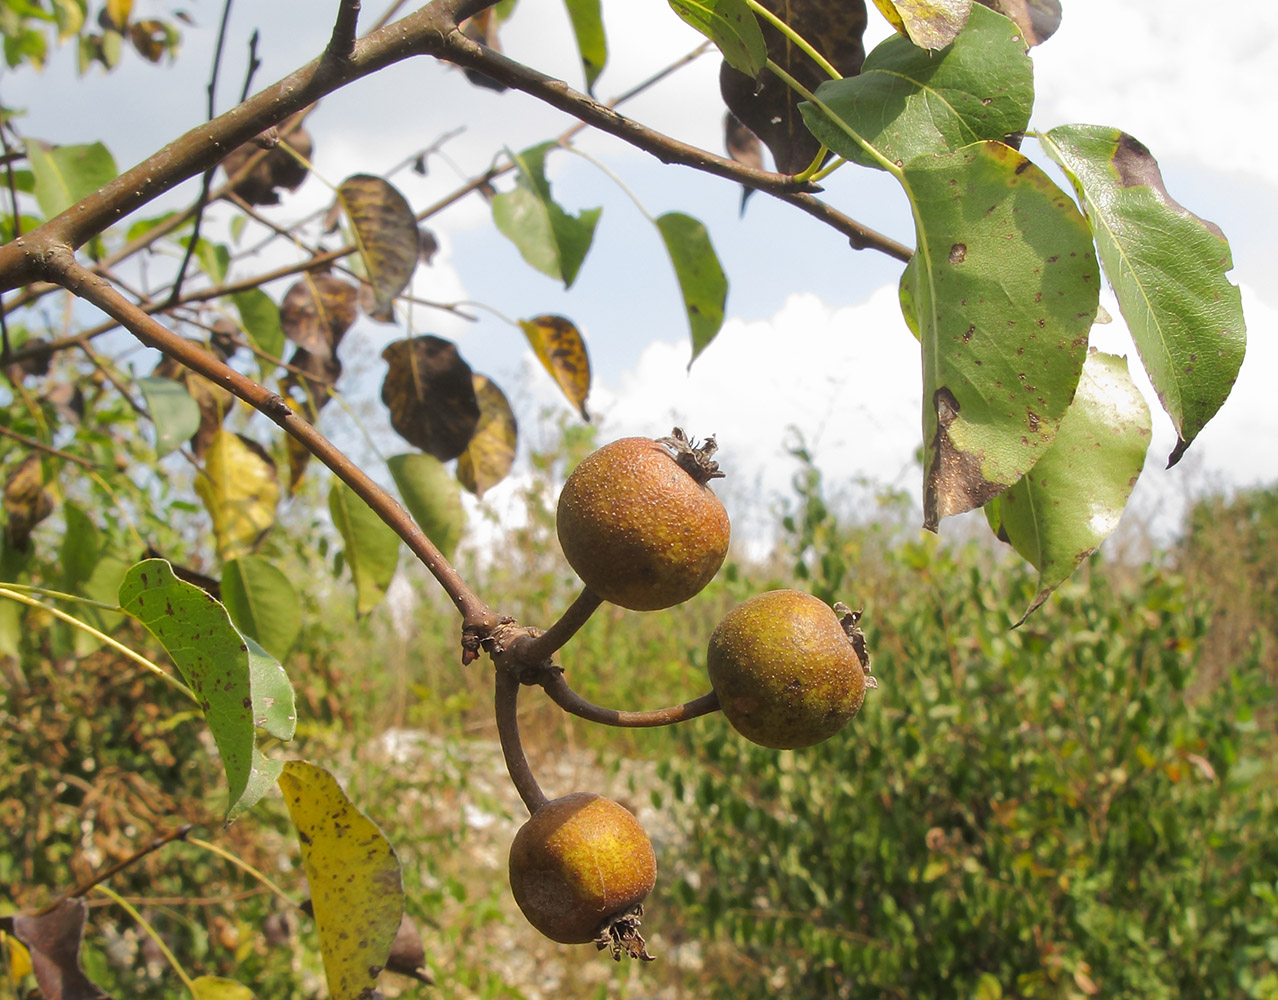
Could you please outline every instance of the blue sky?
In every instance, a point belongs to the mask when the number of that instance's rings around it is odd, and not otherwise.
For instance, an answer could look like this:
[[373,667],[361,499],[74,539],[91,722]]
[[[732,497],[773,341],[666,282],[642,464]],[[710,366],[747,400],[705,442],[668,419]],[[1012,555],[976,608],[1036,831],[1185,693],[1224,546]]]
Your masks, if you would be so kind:
[[[698,435],[718,433],[741,502],[762,505],[785,490],[792,468],[783,453],[792,426],[803,432],[833,484],[866,476],[919,493],[912,455],[920,437],[918,352],[894,305],[899,264],[873,252],[853,252],[835,232],[760,194],[739,218],[736,186],[655,160],[603,135],[581,143],[623,178],[651,213],[680,210],[705,220],[731,282],[725,330],[688,374],[687,332],[674,280],[655,232],[616,184],[583,158],[557,152],[549,163],[556,194],[568,207],[604,207],[595,247],[570,292],[528,268],[492,227],[486,203],[473,196],[434,221],[444,253],[417,277],[416,294],[435,300],[475,299],[512,318],[556,311],[574,319],[588,337],[596,378],[591,400],[605,437],[666,432],[676,419]],[[1036,50],[1036,127],[1082,122],[1120,126],[1152,148],[1173,197],[1223,228],[1231,242],[1249,326],[1249,354],[1235,392],[1177,470],[1161,471],[1175,436],[1155,403],[1155,441],[1137,499],[1149,510],[1172,510],[1193,489],[1278,480],[1278,416],[1268,400],[1278,314],[1273,227],[1278,215],[1278,142],[1260,106],[1278,59],[1278,9],[1250,4],[1245,27],[1235,11],[1183,0],[1063,0],[1064,22],[1058,34]],[[467,125],[423,179],[405,172],[395,178],[415,206],[422,207],[487,165],[505,144],[517,149],[556,135],[571,121],[524,96],[473,89],[458,72],[419,59],[327,98],[311,120],[318,169],[333,183],[352,172],[382,172],[460,123]],[[136,161],[203,117],[207,74],[220,4],[199,0],[177,65],[154,69],[132,56],[117,73],[78,81],[65,58],[40,75],[25,70],[0,77],[2,100],[30,110],[21,127],[31,137],[70,143],[107,137],[122,167]],[[321,49],[331,27],[312,1],[237,3],[223,73],[223,108],[238,90],[251,29],[262,29],[260,84],[278,78]],[[538,411],[560,403],[515,330],[485,313],[475,325],[417,308],[408,319],[412,329],[455,338],[474,367],[503,383],[530,431]],[[617,94],[699,42],[661,0],[603,0],[612,58],[596,89],[601,97]],[[716,58],[706,57],[626,108],[628,114],[686,141],[721,150]],[[580,76],[561,0],[522,0],[502,39],[507,53],[579,86]],[[826,197],[841,210],[908,243],[912,232],[904,199],[884,174],[847,167],[828,180]],[[354,395],[381,379],[380,347],[408,330],[362,322],[343,347]],[[328,189],[314,178],[272,215],[285,223],[328,203]],[[1097,346],[1134,357],[1120,321],[1095,331]],[[326,429],[347,446],[360,436],[339,423]],[[871,9],[870,44],[890,30]],[[182,204],[194,195],[189,184],[166,201]],[[138,0],[139,15],[164,8],[153,0]],[[374,436],[395,448],[371,412]],[[283,258],[274,251],[259,262],[267,268]],[[366,22],[381,11],[366,2]]]

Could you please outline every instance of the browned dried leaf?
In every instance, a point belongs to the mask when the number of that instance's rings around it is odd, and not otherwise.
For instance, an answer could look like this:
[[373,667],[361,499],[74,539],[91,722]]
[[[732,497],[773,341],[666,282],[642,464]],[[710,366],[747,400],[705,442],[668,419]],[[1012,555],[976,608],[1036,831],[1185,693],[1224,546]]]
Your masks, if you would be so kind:
[[[12,379],[18,380],[28,375],[40,377],[47,375],[50,370],[51,353],[44,353],[35,355],[7,367],[7,371]],[[48,339],[43,337],[31,337],[22,345],[23,349],[32,348],[49,343]]]
[[439,249],[439,243],[433,232],[429,228],[419,227],[419,258],[423,264],[429,265]]
[[354,230],[374,296],[374,311],[381,313],[390,307],[396,297],[407,285],[416,267],[419,256],[419,241],[416,218],[408,202],[400,192],[381,177],[362,174],[347,178],[338,188],[339,198]]
[[[812,162],[821,146],[805,127],[797,107],[800,100],[777,76],[765,72],[757,82],[724,63],[720,71],[720,90],[728,109],[769,147],[778,171],[791,174],[800,172]],[[825,0],[762,0],[762,4],[781,18],[821,52],[843,76],[859,74],[864,57],[862,37],[867,21],[864,0],[841,0],[836,4]],[[767,42],[768,56],[810,90],[815,90],[828,76],[776,29],[761,19],[760,24]]]
[[555,315],[541,315],[519,323],[537,357],[569,400],[578,409],[584,421],[590,419],[585,403],[591,385],[591,373],[589,359],[584,340],[575,325],[568,319]]
[[3,495],[3,509],[7,517],[6,532],[9,545],[19,551],[27,551],[31,531],[53,512],[55,504],[54,496],[44,485],[43,463],[38,452],[30,452],[6,477]]
[[461,357],[453,343],[438,337],[428,335],[392,342],[381,352],[389,367],[380,396],[389,409],[392,427],[409,443],[444,462],[456,458],[466,449],[480,419],[480,404],[477,400],[470,367]]
[[[498,33],[499,19],[491,7],[474,16],[463,21],[460,28],[466,37],[498,53],[502,52]],[[506,85],[470,68],[465,68],[464,72],[467,79],[472,85],[502,93],[507,89]]]
[[324,356],[314,354],[304,348],[297,348],[289,362],[291,369],[283,382],[286,396],[300,402],[302,413],[307,420],[313,422],[330,398],[329,388],[335,384],[342,372],[342,365],[335,356]]
[[517,442],[517,423],[505,395],[498,386],[484,376],[476,374],[473,378],[475,394],[479,402],[480,419],[467,448],[457,461],[457,477],[463,486],[478,497],[505,478],[513,463]]
[[426,958],[421,935],[413,921],[406,912],[402,917],[396,936],[392,944],[385,966],[386,970],[413,978],[428,985],[433,984],[433,980],[426,969]]
[[86,907],[81,899],[68,899],[60,903],[48,912],[40,915],[17,914],[12,919],[13,935],[28,948],[41,996],[46,1000],[109,1000],[109,995],[86,976],[80,965],[79,954],[86,917]]
[[280,306],[281,327],[287,339],[318,358],[331,358],[344,335],[356,319],[358,290],[354,284],[326,273],[306,274],[289,288]]
[[130,40],[137,52],[151,63],[157,63],[164,57],[168,35],[165,24],[157,19],[141,19],[129,25],[128,34]]
[[[277,188],[295,190],[305,179],[308,170],[285,149],[276,147],[269,150],[242,181],[233,188],[234,192],[250,205],[277,205],[280,201]],[[257,141],[249,141],[234,150],[223,159],[222,166],[228,178],[235,174],[250,158],[262,148]],[[288,135],[285,141],[306,159],[310,159],[313,152],[313,144],[308,132],[298,127]]]
[[[724,119],[725,148],[731,158],[750,167],[761,169],[764,167],[762,148],[759,138],[730,111],[726,111]],[[743,184],[740,209],[743,214],[747,202],[755,189]]]
[[1061,22],[1062,12],[1059,0],[977,0],[982,4],[1012,20],[1017,24],[1026,42],[1031,46],[1038,45],[1055,33]]

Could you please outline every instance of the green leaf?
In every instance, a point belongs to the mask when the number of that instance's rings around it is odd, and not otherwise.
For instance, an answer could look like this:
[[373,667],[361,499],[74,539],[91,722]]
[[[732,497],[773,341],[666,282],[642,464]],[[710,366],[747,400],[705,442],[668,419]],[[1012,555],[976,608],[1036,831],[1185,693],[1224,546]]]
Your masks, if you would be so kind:
[[222,576],[222,599],[234,623],[242,634],[255,640],[274,656],[282,660],[286,656],[296,639],[301,627],[300,601],[288,577],[270,561],[259,556],[246,555],[226,562]]
[[253,712],[255,725],[279,740],[290,741],[295,733],[297,720],[294,689],[281,663],[251,638],[246,636],[245,641],[248,648],[250,680],[253,694]]
[[1039,592],[1016,625],[1022,624],[1115,529],[1143,466],[1150,439],[1151,426],[1148,405],[1130,378],[1125,358],[1093,351],[1087,358],[1073,403],[1061,422],[1054,442],[1025,477],[986,505],[986,515],[993,531],[1040,571]]
[[494,223],[501,232],[516,245],[524,259],[533,267],[552,278],[562,280],[565,288],[571,286],[590,247],[601,208],[584,210],[577,216],[570,215],[554,201],[544,171],[545,156],[556,144],[548,141],[519,153],[507,152],[518,171],[516,186],[512,191],[496,195],[492,203]]
[[[279,306],[264,292],[257,288],[235,293],[231,296],[240,315],[244,331],[258,348],[273,358],[279,359],[284,351],[285,341]],[[260,367],[264,377],[274,370],[276,364],[261,358]]]
[[161,457],[180,447],[198,431],[201,423],[201,412],[198,404],[183,384],[173,379],[162,377],[147,376],[137,380],[152,419],[156,434],[156,458]]
[[918,249],[901,277],[901,308],[922,344],[924,395],[924,526],[934,531],[940,518],[979,507],[1023,476],[1047,449],[1074,394],[1098,300],[1099,276],[1088,227],[1068,196],[1026,158],[1004,144],[985,141],[952,153],[921,157],[907,163],[899,177],[914,207]]
[[466,520],[457,483],[442,462],[430,455],[415,453],[392,456],[387,463],[405,506],[424,533],[446,558],[451,559],[464,532]]
[[[130,567],[123,559],[105,554],[97,560],[89,578],[80,584],[78,592],[93,600],[106,604],[115,604],[118,600],[119,587]],[[76,613],[80,619],[105,634],[113,632],[124,619],[123,615],[86,605],[80,607]],[[73,631],[73,645],[77,656],[86,656],[100,648],[102,644],[97,638],[79,628]]]
[[380,602],[394,575],[399,555],[399,537],[345,483],[334,478],[328,499],[329,509],[334,522],[345,543],[344,557],[351,570],[357,593],[357,614],[364,615]]
[[177,578],[167,560],[149,559],[132,566],[121,583],[118,597],[121,608],[144,625],[165,648],[199,703],[219,751],[228,780],[228,810],[236,805],[246,789],[253,760],[254,740],[254,717],[247,645],[232,624],[225,608],[204,590]]
[[334,1000],[362,1000],[375,995],[374,985],[387,960],[404,912],[401,868],[394,851],[379,829],[352,804],[331,774],[321,767],[302,761],[286,762],[278,783],[296,829],[319,937],[329,996]]
[[705,227],[701,222],[685,214],[672,212],[660,216],[656,222],[676,273],[691,329],[693,362],[715,337],[722,325],[728,288],[728,283]]
[[114,158],[101,142],[84,145],[54,146],[30,140],[27,144],[27,155],[35,180],[35,193],[37,201],[46,218],[52,218],[94,192],[116,177],[118,171]]
[[[193,256],[203,271],[215,282],[220,284],[225,281],[230,261],[230,251],[226,245],[213,243],[200,236],[196,244]],[[178,242],[185,250],[190,244],[191,236],[179,238]]]
[[926,50],[937,50],[950,43],[963,27],[972,8],[972,0],[874,0],[876,6],[899,33],[909,39],[914,45]]
[[670,5],[682,20],[713,41],[727,62],[735,69],[753,78],[758,77],[767,65],[767,48],[765,39],[754,14],[744,0],[669,0]]
[[1219,228],[1184,209],[1167,193],[1156,161],[1144,145],[1117,129],[1098,126],[1072,125],[1054,128],[1039,139],[1046,152],[1065,169],[1091,222],[1104,271],[1111,283],[1141,359],[1161,403],[1175,425],[1179,440],[1167,463],[1173,466],[1228,396],[1244,359],[1246,338],[1240,291],[1225,275],[1233,267],[1229,244]]
[[66,524],[60,552],[60,563],[63,575],[62,587],[66,592],[74,592],[91,577],[101,554],[102,544],[101,534],[95,523],[82,507],[72,502],[64,504],[63,512]]
[[587,91],[592,94],[594,85],[605,66],[607,59],[607,47],[600,7],[600,0],[564,0],[572,25],[585,76]]
[[268,759],[256,745],[252,749],[250,771],[244,792],[236,803],[231,806],[226,815],[226,820],[228,824],[234,821],[258,803],[275,785],[283,769],[284,761]]
[[900,166],[915,156],[950,151],[984,139],[1004,140],[1023,131],[1028,125],[1034,98],[1032,64],[1024,41],[1011,21],[977,4],[964,31],[941,53],[926,52],[897,35],[883,42],[867,56],[860,75],[823,83],[814,94],[827,111],[808,102],[799,107],[809,128],[822,143],[850,161],[880,168],[883,164],[847,133],[849,128],[887,160]]

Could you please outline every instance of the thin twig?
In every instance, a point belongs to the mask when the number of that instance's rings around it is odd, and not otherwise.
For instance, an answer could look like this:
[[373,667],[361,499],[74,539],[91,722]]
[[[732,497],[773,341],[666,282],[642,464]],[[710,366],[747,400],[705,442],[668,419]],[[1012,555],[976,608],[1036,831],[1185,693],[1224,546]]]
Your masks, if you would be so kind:
[[72,888],[65,891],[52,901],[34,912],[33,917],[47,914],[67,900],[83,896],[100,883],[131,866],[147,855],[176,840],[185,839],[193,828],[192,824],[186,824],[154,839],[134,853]]
[[543,633],[519,644],[517,656],[522,663],[533,666],[549,659],[572,638],[602,603],[602,599],[588,588],[584,588],[579,595],[554,625]]
[[540,671],[537,681],[556,704],[568,713],[596,723],[625,728],[650,728],[675,724],[718,711],[721,706],[716,693],[712,691],[684,704],[656,710],[642,711],[626,711],[604,708],[590,703],[572,690],[562,672],[556,668]]
[[[207,168],[203,173],[200,193],[197,200],[193,228],[187,247],[172,285],[168,300],[170,305],[178,300],[187,270],[196,250],[200,237],[205,210],[207,206],[216,164]],[[211,122],[216,116],[216,93],[232,0],[225,0],[215,47],[214,58],[207,90],[207,117]]]
[[344,61],[350,57],[355,47],[358,18],[361,6],[360,0],[340,0],[339,9],[326,53],[327,57]]
[[517,711],[518,696],[521,685],[515,674],[502,668],[499,663],[495,677],[495,695],[494,699],[495,719],[507,769],[513,784],[531,815],[535,814],[548,800],[538,783],[528,763],[519,735]]
[[0,434],[47,454],[76,464],[88,470],[104,468],[99,464],[48,445],[38,439],[12,430],[4,425],[0,425]]

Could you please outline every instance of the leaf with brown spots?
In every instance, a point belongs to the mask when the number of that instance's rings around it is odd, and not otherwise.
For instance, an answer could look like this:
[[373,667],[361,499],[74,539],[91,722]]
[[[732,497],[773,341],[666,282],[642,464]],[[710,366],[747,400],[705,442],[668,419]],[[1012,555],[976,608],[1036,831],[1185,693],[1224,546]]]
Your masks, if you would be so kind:
[[591,382],[591,370],[585,343],[577,327],[569,319],[554,315],[541,315],[519,323],[537,357],[569,400],[578,409],[584,421],[590,419],[585,404]]
[[938,50],[951,43],[964,26],[972,6],[972,0],[874,0],[876,6],[898,33],[916,46],[928,50]]
[[352,226],[371,288],[373,301],[370,312],[384,315],[395,299],[407,286],[417,266],[420,246],[416,218],[406,198],[382,177],[360,174],[348,178],[338,187],[338,197]]
[[481,415],[477,428],[466,450],[458,459],[457,477],[465,488],[479,497],[506,477],[513,462],[517,445],[517,422],[506,398],[498,386],[484,376],[476,374],[474,378],[475,393],[480,405]]
[[430,335],[392,342],[381,352],[389,367],[380,396],[389,409],[392,427],[409,443],[444,462],[457,458],[465,449],[481,416],[469,365],[463,360],[452,342]]
[[[821,145],[808,130],[797,107],[801,99],[772,73],[765,73],[757,80],[724,62],[720,74],[720,91],[729,110],[770,148],[778,172],[793,174],[806,169],[816,156]],[[866,10],[863,0],[841,0],[836,4],[825,0],[761,0],[764,5],[811,44],[846,78],[859,74],[864,55],[862,38],[866,25]],[[810,91],[829,78],[827,74],[775,27],[760,19],[768,56]]]
[[120,586],[118,598],[121,608],[147,628],[167,651],[196,700],[214,737],[228,780],[228,811],[240,811],[250,803],[246,795],[256,760],[254,698],[249,646],[233,625],[224,606],[205,591],[178,578],[167,561],[152,558],[131,566]]
[[1226,276],[1233,266],[1229,243],[1219,228],[1185,209],[1167,193],[1157,163],[1145,145],[1119,130],[1100,126],[1070,125],[1052,129],[1039,139],[1046,152],[1067,171],[1092,226],[1100,257],[1148,376],[1179,437],[1167,465],[1174,465],[1228,397],[1243,361],[1247,342],[1240,290]]
[[303,867],[307,878],[329,993],[332,1000],[364,1000],[375,995],[376,979],[386,964],[401,924],[404,898],[400,865],[393,849],[376,825],[355,807],[329,772],[314,764],[297,760],[287,762],[278,782],[299,839]]
[[1016,624],[1020,625],[1092,554],[1116,527],[1145,461],[1151,430],[1149,407],[1129,376],[1126,359],[1093,351],[1087,357],[1074,399],[1061,421],[1055,439],[1029,473],[984,507],[994,533],[1039,570],[1039,592]]
[[1076,389],[1099,292],[1099,271],[1087,226],[1069,198],[1038,168],[1005,144],[985,141],[951,153],[919,157],[906,163],[899,177],[914,206],[918,249],[901,278],[902,311],[922,344],[924,401],[924,527],[935,531],[939,519],[984,505],[1031,469],[1051,443]]
[[13,936],[29,950],[32,967],[42,997],[46,1000],[109,1000],[109,995],[87,977],[80,965],[80,951],[86,919],[86,907],[82,899],[66,899],[44,914],[15,914],[11,919]]

